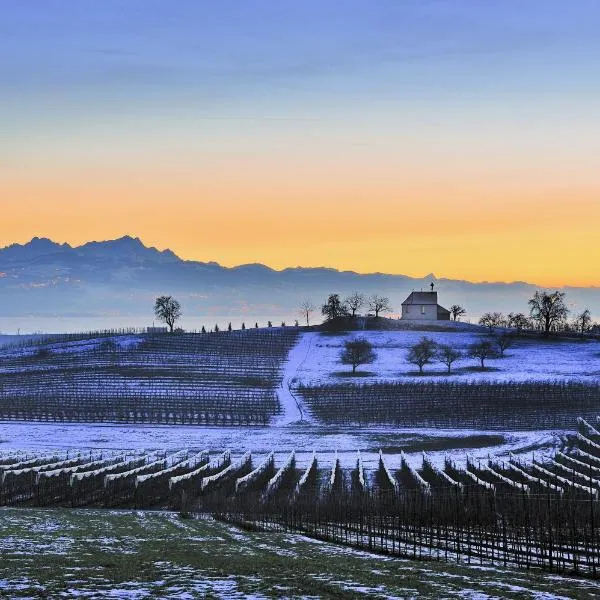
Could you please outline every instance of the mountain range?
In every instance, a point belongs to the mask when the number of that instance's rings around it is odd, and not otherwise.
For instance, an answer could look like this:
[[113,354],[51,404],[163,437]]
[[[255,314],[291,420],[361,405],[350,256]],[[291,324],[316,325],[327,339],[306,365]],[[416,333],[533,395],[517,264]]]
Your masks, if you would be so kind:
[[[485,311],[527,312],[527,301],[538,287],[525,282],[472,282],[440,278],[430,274],[420,278],[381,273],[365,274],[328,268],[309,268],[299,267],[276,270],[261,264],[249,264],[226,268],[217,263],[183,260],[171,251],[145,246],[139,238],[126,236],[115,240],[87,243],[76,247],[36,237],[26,244],[12,244],[0,250],[0,323],[5,329],[7,320],[18,318],[22,324],[33,318],[40,329],[53,330],[71,320],[80,326],[87,319],[96,326],[108,327],[130,321],[133,326],[151,322],[153,300],[158,295],[166,294],[176,296],[182,304],[185,319],[181,324],[196,327],[203,320],[210,324],[215,316],[239,320],[262,317],[277,320],[298,318],[298,306],[303,299],[310,298],[315,305],[321,305],[329,293],[339,293],[342,297],[356,290],[368,295],[376,293],[389,297],[395,313],[399,313],[401,303],[412,290],[428,289],[431,282],[435,282],[440,304],[447,307],[455,303],[463,305],[468,311],[467,318],[475,321]],[[588,307],[596,319],[600,310],[600,287],[562,289],[573,312]]]

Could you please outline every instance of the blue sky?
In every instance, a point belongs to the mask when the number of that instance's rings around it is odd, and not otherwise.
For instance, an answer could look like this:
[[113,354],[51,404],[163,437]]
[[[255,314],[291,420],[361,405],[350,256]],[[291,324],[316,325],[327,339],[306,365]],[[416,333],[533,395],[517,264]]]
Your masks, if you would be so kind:
[[[489,2],[473,1],[425,1],[267,2],[263,1],[231,2],[108,0],[23,0],[2,3],[0,50],[1,89],[10,97],[38,105],[44,115],[42,102],[46,96],[73,105],[83,98],[92,104],[78,108],[91,113],[128,101],[143,100],[161,106],[175,105],[219,114],[227,108],[262,117],[273,93],[273,116],[295,114],[301,109],[294,97],[307,94],[327,107],[339,92],[362,98],[389,96],[426,99],[433,92],[452,95],[453,85],[468,90],[507,92],[513,88],[532,87],[560,95],[565,92],[559,78],[583,92],[599,85],[593,79],[600,52],[599,29],[600,3],[582,0],[572,3],[550,0]],[[56,107],[51,103],[46,111],[49,116]]]
[[[446,221],[447,234],[440,243],[456,248],[453,260],[468,260],[473,246],[463,247],[464,232],[453,214],[466,214],[479,234],[493,236],[507,224],[498,215],[523,207],[527,215],[543,214],[539,205],[549,202],[551,225],[575,212],[582,220],[570,224],[577,240],[594,238],[587,221],[596,214],[600,144],[600,2],[543,0],[444,0],[318,1],[0,0],[0,191],[9,213],[0,237],[22,242],[28,231],[74,242],[128,233],[194,258],[213,258],[228,263],[256,260],[274,264],[316,263],[323,252],[332,256],[332,263],[367,270],[408,270],[403,264],[378,265],[378,254],[424,253],[423,263],[414,271],[449,273],[447,264],[431,264],[440,248],[415,238],[404,247],[376,222],[365,224],[361,241],[327,240],[324,230],[307,249],[306,236],[260,243],[237,237],[235,252],[215,238],[200,244],[183,225],[177,225],[179,248],[157,224],[150,225],[140,220],[140,207],[159,205],[159,192],[169,197],[194,226],[204,218],[237,218],[240,232],[254,213],[269,214],[282,202],[291,220],[322,213],[324,201],[352,206],[359,213],[366,205],[387,215],[396,229],[408,219],[415,232],[427,226],[427,215],[415,208],[430,203],[437,237]],[[533,230],[530,221],[520,219],[521,237],[509,244],[547,244],[553,232]],[[44,210],[49,203],[75,218],[68,225]],[[356,236],[360,223],[346,222],[337,233]],[[129,215],[117,231],[112,203]],[[384,244],[366,261],[363,243],[375,244]],[[139,185],[151,178],[154,197]],[[508,263],[497,271],[497,277],[509,277]],[[86,202],[87,214],[74,210]],[[578,254],[592,249],[578,245]],[[576,281],[593,277],[579,273]],[[334,208],[324,218],[335,219]]]

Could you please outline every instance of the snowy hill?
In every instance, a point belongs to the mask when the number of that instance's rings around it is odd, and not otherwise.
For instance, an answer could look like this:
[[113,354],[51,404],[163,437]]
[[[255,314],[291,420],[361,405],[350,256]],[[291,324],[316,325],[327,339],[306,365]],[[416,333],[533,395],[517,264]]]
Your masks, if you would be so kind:
[[[544,381],[580,381],[595,384],[600,380],[600,342],[596,340],[565,340],[521,337],[515,340],[514,345],[507,349],[504,357],[486,360],[486,371],[479,370],[477,360],[465,356],[469,345],[479,341],[489,339],[489,335],[479,327],[481,332],[408,330],[398,331],[374,331],[354,332],[335,335],[322,335],[313,340],[312,350],[297,373],[295,384],[313,385],[346,382],[365,384],[381,381],[388,382],[476,381],[499,382]],[[452,371],[448,375],[446,366],[434,360],[424,367],[424,375],[418,375],[418,368],[407,360],[408,348],[424,337],[434,340],[438,344],[450,345],[462,353],[463,357],[452,365]],[[357,378],[348,378],[350,367],[340,364],[339,356],[346,341],[357,337],[366,338],[372,344],[377,355],[374,363],[359,367]]]

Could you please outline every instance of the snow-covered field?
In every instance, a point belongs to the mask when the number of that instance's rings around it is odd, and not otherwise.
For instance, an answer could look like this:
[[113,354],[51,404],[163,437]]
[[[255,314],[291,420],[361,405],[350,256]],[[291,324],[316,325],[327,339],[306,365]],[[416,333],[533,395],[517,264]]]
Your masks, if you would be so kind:
[[[552,341],[521,339],[507,350],[505,358],[488,361],[492,370],[481,372],[466,369],[476,363],[471,359],[460,360],[454,368],[456,374],[444,375],[445,366],[439,364],[427,365],[425,377],[415,377],[415,367],[406,361],[407,349],[424,336],[465,351],[468,345],[488,335],[471,331],[369,331],[335,335],[304,332],[292,348],[284,365],[278,396],[283,409],[272,427],[222,427],[139,425],[119,425],[0,422],[0,451],[11,449],[69,448],[152,449],[209,449],[213,451],[231,450],[240,454],[249,450],[258,457],[275,450],[278,463],[283,461],[293,449],[297,452],[300,465],[307,464],[314,449],[322,460],[331,461],[338,450],[343,467],[353,467],[359,449],[368,468],[376,466],[379,448],[390,455],[391,466],[395,468],[400,450],[404,450],[413,466],[420,466],[421,450],[427,450],[433,463],[441,464],[447,452],[460,463],[468,452],[475,457],[499,456],[533,450],[541,452],[557,448],[565,431],[493,432],[464,430],[400,429],[389,427],[328,427],[314,422],[294,390],[294,385],[344,382],[348,384],[381,381],[463,381],[478,380],[501,381],[554,380],[576,379],[596,383],[600,377],[600,343],[593,341]],[[350,369],[339,363],[339,356],[345,340],[364,335],[374,345],[377,356],[375,363],[360,368],[368,376],[353,378],[344,376]],[[61,344],[60,351],[79,353],[85,341]],[[122,336],[117,343],[134,346],[140,342],[136,336]],[[573,414],[573,428],[578,415]]]
[[[361,383],[380,381],[392,382],[405,381],[500,381],[504,382],[577,380],[592,383],[600,382],[600,342],[595,340],[573,341],[533,339],[518,338],[512,347],[506,350],[504,357],[486,361],[489,370],[481,371],[472,368],[479,366],[477,361],[471,358],[463,358],[454,364],[450,375],[446,375],[447,367],[438,361],[424,367],[425,375],[417,378],[418,367],[406,361],[409,348],[424,337],[432,339],[437,343],[451,345],[465,354],[469,345],[490,337],[485,333],[461,332],[446,332],[401,330],[397,331],[370,331],[336,334],[302,334],[316,336],[312,343],[310,353],[298,370],[294,383],[309,385],[355,381]],[[340,355],[345,341],[359,337],[365,338],[373,344],[377,357],[374,363],[360,366],[357,372],[362,376],[348,379],[347,373],[352,369],[340,363]]]
[[9,345],[17,345],[26,343],[32,340],[38,340],[41,336],[36,334],[26,335],[14,335],[0,334],[0,348]]
[[[87,339],[71,341],[49,342],[42,347],[53,354],[76,355],[100,349],[104,343],[113,343],[115,350],[124,351],[134,349],[141,343],[142,337],[138,335],[117,335],[113,336],[103,336]],[[40,347],[36,345],[28,345],[28,342],[41,338],[41,336],[0,336],[0,358],[33,357],[39,352]]]
[[533,450],[537,456],[557,450],[568,431],[534,431],[505,433],[464,430],[419,429],[328,427],[313,425],[291,425],[287,427],[227,427],[208,427],[32,423],[0,422],[0,453],[15,450],[71,449],[154,450],[210,450],[215,453],[228,449],[239,455],[250,450],[257,462],[275,450],[276,465],[281,466],[292,450],[296,450],[299,467],[307,466],[314,450],[324,465],[332,464],[337,451],[343,468],[354,468],[359,449],[366,469],[377,469],[380,448],[389,458],[389,467],[400,467],[400,451],[404,450],[409,461],[414,467],[420,467],[424,449],[432,462],[440,466],[447,454],[460,465],[465,463],[467,453],[475,458],[507,457],[509,452],[522,453],[528,458]]

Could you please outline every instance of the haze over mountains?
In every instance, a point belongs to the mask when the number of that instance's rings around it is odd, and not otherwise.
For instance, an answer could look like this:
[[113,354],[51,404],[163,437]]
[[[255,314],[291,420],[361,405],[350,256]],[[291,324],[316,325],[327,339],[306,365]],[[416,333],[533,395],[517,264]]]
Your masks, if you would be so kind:
[[[527,300],[538,287],[527,283],[473,283],[459,280],[437,279],[431,274],[422,278],[385,274],[361,274],[329,268],[289,268],[277,271],[260,264],[251,264],[228,268],[215,263],[183,260],[169,250],[160,251],[144,245],[140,239],[127,236],[115,240],[89,243],[76,247],[42,238],[34,238],[27,244],[14,244],[0,249],[0,330],[17,330],[16,322],[24,330],[51,331],[99,327],[143,326],[152,322],[152,307],[155,296],[162,294],[174,295],[181,301],[184,313],[182,326],[192,328],[214,324],[216,318],[250,323],[259,318],[292,321],[297,315],[298,305],[305,298],[311,298],[315,305],[321,305],[328,294],[334,292],[343,296],[357,290],[367,295],[377,293],[389,296],[395,313],[400,312],[400,304],[412,290],[427,289],[432,280],[436,282],[440,304],[447,307],[457,302],[468,309],[467,319],[476,320],[482,312],[491,310],[527,312]],[[565,288],[569,305],[575,311],[588,307],[596,319],[600,310],[600,287],[588,288]]]

